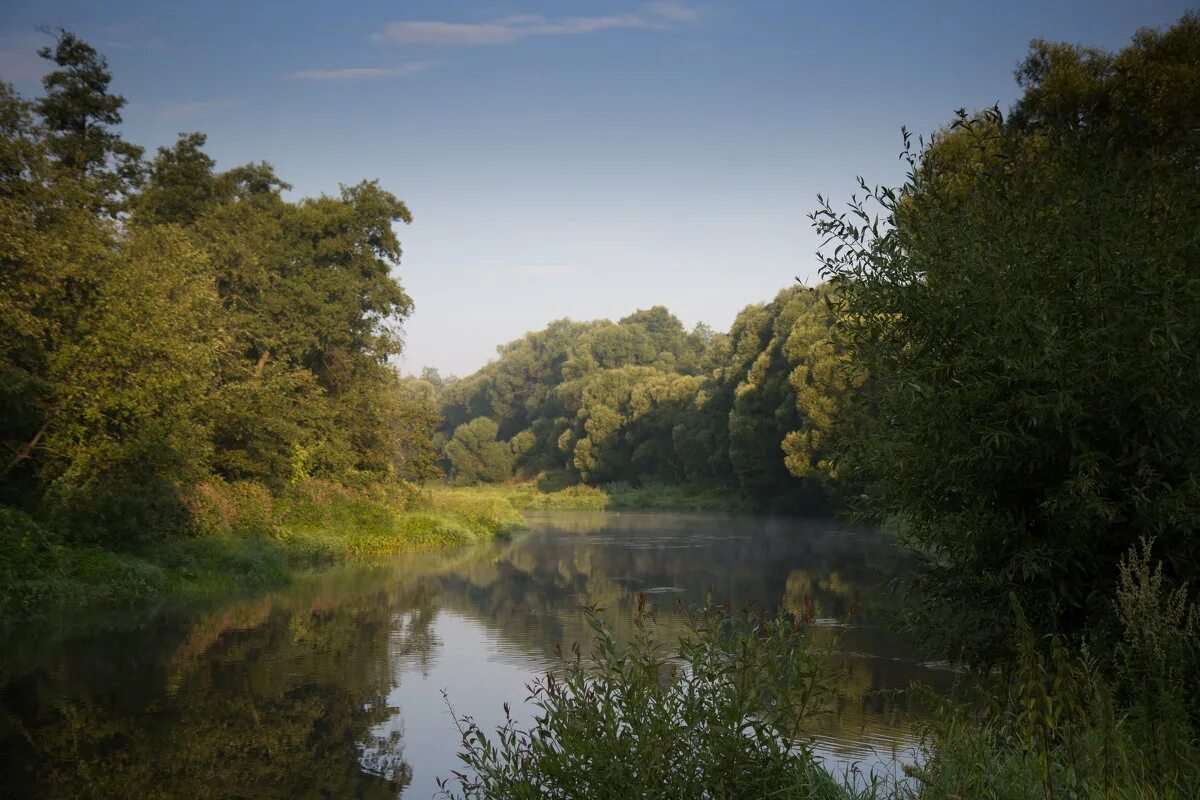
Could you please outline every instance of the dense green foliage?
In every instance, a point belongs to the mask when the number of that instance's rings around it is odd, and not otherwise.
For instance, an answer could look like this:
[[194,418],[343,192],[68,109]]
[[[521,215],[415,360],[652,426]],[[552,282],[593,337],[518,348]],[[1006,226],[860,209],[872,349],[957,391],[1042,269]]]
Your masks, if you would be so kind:
[[743,309],[728,334],[717,334],[702,325],[690,332],[661,305],[619,320],[580,323],[562,319],[499,349],[499,358],[467,378],[443,381],[432,372],[443,414],[444,455],[451,478],[464,484],[540,476],[541,485],[555,488],[575,482],[640,486],[704,485],[743,497],[749,505],[794,508],[824,496],[833,486],[827,435],[839,423],[854,387],[836,368],[841,358],[827,335],[834,319],[823,292],[796,287],[783,290],[772,302]]
[[[147,159],[118,133],[124,99],[110,93],[106,62],[67,31],[41,53],[53,65],[35,102],[0,84],[0,608],[31,609],[56,596],[83,603],[278,582],[290,567],[406,547],[473,541],[521,524],[518,508],[606,508],[630,504],[802,508],[829,496],[860,494],[866,515],[892,522],[923,560],[909,584],[908,622],[947,658],[978,670],[986,701],[948,707],[913,786],[892,789],[925,797],[1186,796],[1199,780],[1200,615],[1186,588],[1200,573],[1200,113],[1200,17],[1191,13],[1167,32],[1143,31],[1120,54],[1038,41],[1016,73],[1024,92],[1012,110],[966,114],[927,142],[905,139],[908,179],[897,189],[866,185],[844,213],[823,202],[817,213],[827,285],[790,288],[741,312],[727,334],[685,327],[661,305],[612,322],[559,320],[499,349],[499,358],[465,379],[401,379],[391,366],[412,302],[393,275],[402,253],[393,225],[412,221],[406,205],[372,181],[298,202],[265,162],[218,172],[198,132]],[[804,632],[790,622],[706,611],[670,657],[644,626],[625,649],[598,622],[592,658],[578,654],[534,689],[535,726],[508,722],[493,738],[464,721],[465,797],[820,796],[838,792],[797,742],[822,676]],[[414,486],[440,470],[461,486],[528,480],[518,486],[425,491]]]
[[984,665],[1012,657],[1013,593],[1035,632],[1067,634],[1077,642],[1115,627],[1112,603],[1120,556],[1143,536],[1153,536],[1169,582],[1200,578],[1200,280],[1200,17],[1189,15],[1167,32],[1143,31],[1119,54],[1037,41],[1017,74],[1026,91],[1006,119],[997,111],[961,119],[929,144],[905,150],[912,170],[900,189],[871,189],[844,214],[826,205],[814,216],[818,229],[830,238],[825,267],[841,301],[838,339],[856,367],[872,377],[865,398],[878,422],[848,444],[842,464],[872,489],[869,512],[901,519],[908,541],[927,558],[917,581],[916,627],[932,636],[950,657]]
[[714,604],[691,617],[676,649],[670,649],[656,636],[651,618],[639,607],[630,644],[621,646],[596,615],[588,616],[596,637],[586,658],[580,649],[562,656],[559,671],[550,673],[531,687],[532,723],[525,727],[511,716],[495,733],[483,732],[469,717],[459,720],[463,746],[460,756],[469,772],[445,785],[446,796],[495,800],[550,798],[648,798],[660,799],[780,797],[812,799],[846,797],[843,791],[805,748],[796,749],[805,721],[831,699],[824,653],[792,617],[766,618],[752,609],[733,614]]
[[429,398],[401,380],[387,361],[402,349],[397,327],[413,304],[392,274],[402,253],[392,225],[412,220],[406,205],[371,181],[342,189],[339,194],[291,202],[268,164],[253,164],[218,173],[199,133],[186,134],[147,162],[117,131],[124,99],[110,92],[107,64],[92,48],[68,32],[60,32],[56,45],[41,52],[53,67],[44,79],[45,95],[33,103],[0,86],[0,259],[4,271],[0,299],[0,501],[39,518],[48,535],[109,546],[193,532],[192,495],[209,478],[258,481],[275,492],[312,477],[354,483],[426,478],[436,467],[430,438],[437,419]]
[[460,483],[471,484],[479,481],[498,482],[512,478],[514,453],[517,447],[517,439],[510,443],[497,440],[498,426],[490,417],[479,417],[457,427],[445,448],[445,455]]
[[1200,608],[1180,590],[1168,591],[1163,584],[1162,565],[1152,565],[1147,542],[1121,558],[1116,608],[1122,626],[1111,656],[1075,651],[1062,636],[1036,637],[1021,612],[1016,611],[1017,629],[1012,641],[1016,658],[1004,685],[983,684],[990,693],[969,703],[936,700],[937,717],[930,727],[925,764],[912,771],[921,781],[920,797],[938,800],[961,797],[996,798],[1192,798],[1200,778],[1200,744],[1197,740],[1195,675],[1200,667]]

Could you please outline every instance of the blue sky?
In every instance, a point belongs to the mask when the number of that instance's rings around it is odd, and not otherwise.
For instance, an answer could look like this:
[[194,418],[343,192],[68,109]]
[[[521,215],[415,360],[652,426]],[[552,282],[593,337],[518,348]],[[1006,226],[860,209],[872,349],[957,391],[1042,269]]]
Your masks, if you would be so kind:
[[1188,2],[846,2],[686,0],[660,2],[497,0],[481,2],[74,2],[4,2],[0,21],[0,75],[28,95],[37,94],[39,25],[65,26],[92,42],[111,61],[115,91],[126,95],[125,137],[149,148],[171,143],[179,131],[204,130],[220,167],[268,159],[299,196],[337,192],[338,185],[375,177],[409,204],[415,223],[399,232],[406,250],[398,276],[417,303],[407,331],[406,372],[428,365],[464,375],[484,364],[501,344],[558,317],[615,318],[651,305],[666,304],[690,326],[701,320],[723,330],[745,304],[767,300],[796,276],[814,280],[816,241],[806,218],[819,194],[848,198],[859,174],[877,184],[897,181],[900,125],[926,133],[947,122],[955,109],[1009,104],[1018,93],[1011,73],[1034,36],[1120,49],[1139,27],[1169,25],[1185,12]]

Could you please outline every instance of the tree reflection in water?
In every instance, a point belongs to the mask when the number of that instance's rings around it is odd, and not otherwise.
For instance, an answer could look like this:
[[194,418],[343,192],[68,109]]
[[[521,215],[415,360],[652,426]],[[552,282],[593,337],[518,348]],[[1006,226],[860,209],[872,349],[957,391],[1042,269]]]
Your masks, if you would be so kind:
[[[530,534],[454,552],[408,556],[324,573],[271,596],[209,608],[80,618],[11,634],[0,645],[0,795],[19,797],[395,797],[411,784],[414,797],[430,796],[434,776],[454,768],[454,733],[438,697],[415,700],[404,688],[432,695],[464,673],[474,683],[472,699],[495,708],[460,708],[483,718],[506,701],[521,702],[519,682],[552,664],[554,646],[589,640],[580,605],[600,605],[617,636],[629,630],[631,608],[643,591],[660,610],[659,630],[672,632],[674,602],[700,603],[710,588],[722,597],[795,611],[810,608],[822,626],[817,635],[839,635],[845,670],[838,705],[815,732],[833,757],[860,758],[864,748],[903,746],[910,718],[876,691],[906,687],[912,679],[944,685],[947,676],[922,668],[886,626],[886,599],[876,587],[907,567],[904,557],[885,535],[826,520],[769,519],[689,514],[534,514]],[[465,640],[463,625],[484,633]],[[839,624],[857,606],[849,628]]]
[[388,660],[398,653],[427,660],[434,643],[429,627],[435,613],[428,587],[416,582],[397,589],[391,570],[375,574],[357,572],[351,580],[317,582],[291,592],[236,604],[196,617],[170,615],[94,632],[82,631],[51,648],[44,658],[18,677],[6,671],[0,698],[0,771],[9,797],[145,797],[394,798],[412,779],[397,736],[377,738],[370,731],[394,715],[385,701],[395,679]]

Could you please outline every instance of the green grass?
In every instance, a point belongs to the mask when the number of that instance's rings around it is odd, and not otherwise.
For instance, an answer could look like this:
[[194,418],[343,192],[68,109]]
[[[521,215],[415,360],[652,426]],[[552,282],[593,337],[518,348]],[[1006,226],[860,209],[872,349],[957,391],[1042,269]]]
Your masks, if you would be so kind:
[[1032,743],[998,721],[976,719],[962,709],[956,711],[957,722],[938,732],[927,751],[925,763],[919,768],[909,768],[916,782],[900,795],[905,800],[956,800],[963,797],[984,800],[1023,800],[1027,798],[1072,798],[1094,800],[1183,800],[1196,794],[1197,765],[1177,762],[1165,768],[1155,764],[1151,744],[1143,737],[1134,735],[1120,724],[1108,731],[1093,725],[1078,731],[1072,740],[1036,740]]
[[691,485],[650,484],[637,487],[617,483],[605,485],[605,491],[610,498],[609,508],[623,510],[723,511],[728,512],[747,510],[745,500],[734,491],[727,488]]
[[121,551],[75,542],[15,509],[0,508],[0,618],[23,619],[72,608],[131,605],[172,596],[210,596],[282,586],[299,573],[360,557],[453,546],[492,539],[523,528],[523,514],[502,495],[482,496],[453,490],[422,493],[410,487],[377,487],[355,490],[313,480],[274,497],[259,485],[212,482],[198,488],[190,499],[196,535],[156,539],[147,537]]
[[516,508],[524,510],[560,510],[583,511],[614,510],[735,511],[747,510],[745,501],[729,488],[688,485],[650,484],[635,488],[622,482],[596,487],[579,484],[553,491],[543,491],[535,481],[437,489],[432,492],[435,497],[478,498],[492,498],[504,500]]
[[582,485],[576,485],[549,492],[539,489],[534,482],[520,483],[488,484],[465,487],[439,487],[431,490],[430,494],[435,503],[439,501],[464,507],[473,503],[488,501],[505,503],[519,510],[557,510],[588,511],[603,510],[610,506],[611,498],[603,489]]

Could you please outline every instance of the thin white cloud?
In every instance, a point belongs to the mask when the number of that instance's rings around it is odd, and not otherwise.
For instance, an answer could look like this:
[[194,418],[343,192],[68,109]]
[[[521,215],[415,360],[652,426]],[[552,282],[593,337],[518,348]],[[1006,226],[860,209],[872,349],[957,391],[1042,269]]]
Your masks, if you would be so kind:
[[639,12],[602,16],[550,19],[537,15],[512,16],[483,23],[463,23],[427,20],[423,21],[403,21],[390,23],[372,37],[375,41],[387,44],[453,46],[480,46],[509,44],[528,37],[583,35],[618,29],[670,30],[695,22],[698,14],[695,10],[672,0],[664,0],[644,6]]
[[646,11],[663,19],[681,23],[693,23],[701,16],[699,10],[684,5],[673,0],[657,0],[645,6]]
[[327,69],[315,69],[298,71],[291,74],[293,78],[305,80],[324,81],[370,80],[391,77],[404,77],[414,75],[424,71],[431,66],[429,62],[414,61],[393,67],[370,67]]
[[237,105],[237,101],[222,100],[220,101],[201,101],[169,104],[161,108],[158,113],[159,117],[170,120],[181,120],[201,116],[208,112],[229,108]]

